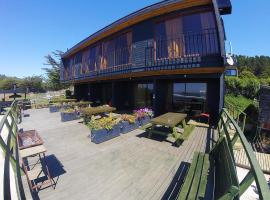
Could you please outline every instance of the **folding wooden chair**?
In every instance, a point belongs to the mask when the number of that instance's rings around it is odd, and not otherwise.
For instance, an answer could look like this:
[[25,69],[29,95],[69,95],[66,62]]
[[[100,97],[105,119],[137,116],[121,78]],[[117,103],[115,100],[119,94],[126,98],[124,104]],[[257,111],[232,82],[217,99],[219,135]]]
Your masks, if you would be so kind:
[[43,187],[49,187],[51,186],[54,190],[55,188],[54,183],[53,179],[52,179],[47,165],[45,159],[45,155],[43,163],[40,156],[40,163],[37,165],[36,163],[32,169],[31,166],[32,165],[26,165],[24,161],[22,163],[23,168],[26,175],[29,186],[30,187],[32,192],[34,191],[39,192],[37,191]]

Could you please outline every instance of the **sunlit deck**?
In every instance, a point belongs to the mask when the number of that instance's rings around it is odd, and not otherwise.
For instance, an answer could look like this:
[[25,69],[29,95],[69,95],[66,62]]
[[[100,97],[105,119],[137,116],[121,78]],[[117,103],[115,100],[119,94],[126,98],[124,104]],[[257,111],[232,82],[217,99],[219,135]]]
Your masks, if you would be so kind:
[[[90,132],[88,128],[79,121],[68,122],[64,123],[60,122],[60,113],[50,114],[47,108],[40,110],[29,110],[30,117],[24,118],[20,127],[25,130],[36,129],[40,134],[44,140],[44,144],[48,150],[46,154],[49,167],[56,184],[55,191],[51,188],[41,189],[36,197],[42,199],[161,199],[165,193],[168,194],[168,188],[177,172],[185,169],[178,166],[188,166],[192,158],[194,151],[209,151],[214,133],[206,128],[195,128],[188,141],[186,141],[178,148],[174,146],[168,141],[161,140],[160,138],[152,139],[145,138],[144,130],[136,130],[104,143],[97,145],[92,143],[88,137]],[[25,177],[23,177],[24,187],[28,198],[32,197]]]

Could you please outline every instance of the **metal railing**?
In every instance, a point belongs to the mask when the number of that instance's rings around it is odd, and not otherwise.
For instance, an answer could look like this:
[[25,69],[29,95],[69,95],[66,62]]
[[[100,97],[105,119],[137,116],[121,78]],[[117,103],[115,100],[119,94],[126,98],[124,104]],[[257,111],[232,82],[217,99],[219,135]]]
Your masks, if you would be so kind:
[[146,55],[146,65],[149,66],[165,65],[186,64],[194,64],[201,63],[203,57],[214,58],[217,56],[220,56],[217,31],[216,29],[206,29],[199,32],[190,32],[168,37],[162,38],[156,38],[155,43],[154,41],[154,46],[147,48]]
[[[258,192],[259,198],[259,199],[263,200],[267,200],[270,199],[270,195],[266,180],[253,151],[251,146],[250,145],[241,129],[237,123],[227,110],[228,109],[223,109],[221,113],[221,115],[220,120],[218,124],[218,128],[219,136],[222,137],[226,137],[229,144],[231,154],[234,159],[234,157],[233,148],[236,143],[236,142],[240,142],[242,146],[248,160],[250,166],[250,170],[245,177],[239,184],[239,196],[243,195],[247,189],[251,186],[252,182],[255,180]],[[231,130],[234,129],[233,133],[229,130]],[[236,169],[236,163],[235,165],[235,171]]]
[[[80,80],[80,79],[104,76],[110,76],[116,74],[157,70],[168,70],[199,67],[203,65],[208,66],[206,65],[216,66],[216,63],[220,63],[221,58],[219,46],[217,30],[213,28],[214,29],[207,29],[196,32],[189,32],[169,37],[152,39],[148,41],[143,45],[133,45],[128,47],[106,52],[104,55],[99,54],[85,62],[70,66],[66,68],[65,72],[61,72],[62,81]],[[81,70],[86,67],[89,70]],[[65,70],[64,66],[61,70]]]
[[17,125],[18,121],[17,121],[20,117],[20,111],[16,101],[14,101],[9,109],[3,117],[0,122],[0,134],[1,132],[0,139],[0,174],[1,180],[0,185],[2,186],[0,189],[0,195],[1,195],[0,199],[26,199],[22,183],[21,174],[21,170],[19,162],[19,158],[17,142],[16,138],[18,129]]

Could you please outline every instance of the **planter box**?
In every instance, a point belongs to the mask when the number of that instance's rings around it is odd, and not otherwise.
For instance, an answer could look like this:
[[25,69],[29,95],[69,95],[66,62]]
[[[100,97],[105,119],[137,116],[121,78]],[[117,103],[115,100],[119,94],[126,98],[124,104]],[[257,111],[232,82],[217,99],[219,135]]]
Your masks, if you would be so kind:
[[112,130],[103,129],[99,130],[91,130],[91,142],[96,143],[94,144],[99,144],[112,139],[116,137],[120,136],[121,128],[121,126],[119,125],[115,125],[117,126],[114,126]]
[[68,109],[69,107],[69,105],[62,105],[62,109]]
[[145,116],[145,117],[139,119],[140,126],[143,126],[149,123],[150,121],[150,117],[149,116]]
[[52,113],[59,112],[61,108],[62,107],[58,106],[50,105],[49,108],[50,113]]
[[78,115],[77,116],[77,112],[69,113],[67,113],[61,112],[61,121],[64,122],[76,120]]
[[132,131],[138,128],[140,124],[139,125],[139,121],[136,120],[134,124],[131,124],[127,121],[122,121],[121,124],[122,128],[121,126],[121,133],[124,134]]

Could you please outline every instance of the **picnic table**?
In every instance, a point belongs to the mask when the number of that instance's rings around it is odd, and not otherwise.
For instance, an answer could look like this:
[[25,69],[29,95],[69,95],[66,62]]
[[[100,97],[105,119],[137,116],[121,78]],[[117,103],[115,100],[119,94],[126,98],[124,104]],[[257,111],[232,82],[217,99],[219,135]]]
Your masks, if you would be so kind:
[[150,122],[155,125],[159,125],[166,126],[172,128],[173,128],[182,122],[183,126],[185,126],[186,125],[185,120],[187,116],[187,114],[181,113],[174,113],[170,112],[168,113],[167,113],[158,117],[151,119]]
[[[151,119],[150,122],[152,125],[148,131],[148,137],[151,138],[152,134],[156,134],[160,135],[167,136],[170,134],[172,134],[174,128],[181,124],[182,124],[183,129],[183,133],[186,127],[186,122],[185,120],[187,116],[187,114],[181,113],[174,113],[171,112],[167,113],[158,117]],[[176,139],[176,143],[178,143],[178,139]]]

